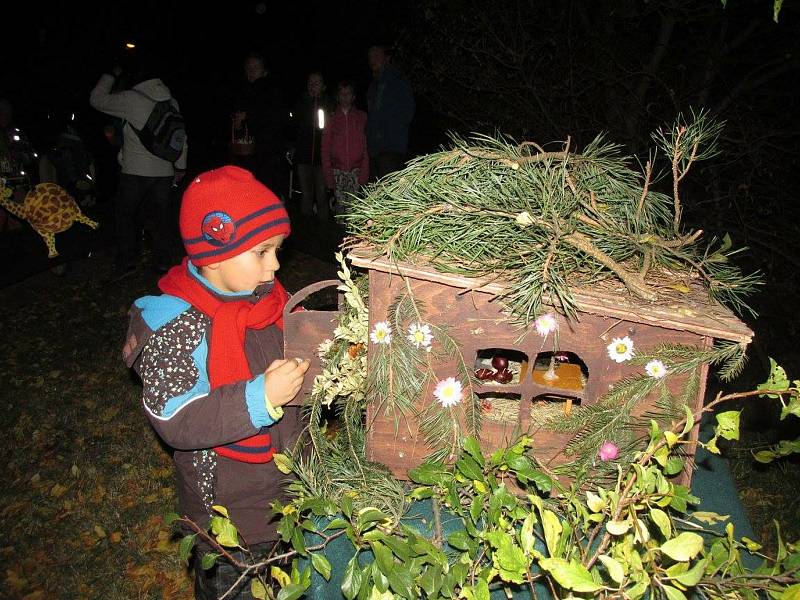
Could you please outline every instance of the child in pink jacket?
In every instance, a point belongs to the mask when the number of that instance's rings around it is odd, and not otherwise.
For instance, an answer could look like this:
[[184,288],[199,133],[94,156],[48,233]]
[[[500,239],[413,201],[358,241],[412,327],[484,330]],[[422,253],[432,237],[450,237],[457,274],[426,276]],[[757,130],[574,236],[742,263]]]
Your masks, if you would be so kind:
[[324,129],[321,148],[323,173],[327,187],[333,190],[336,201],[335,212],[339,214],[346,212],[347,205],[352,201],[350,194],[356,194],[360,187],[366,184],[369,174],[369,165],[365,131],[367,114],[353,106],[355,96],[353,84],[348,81],[341,81],[337,87],[337,108],[331,119],[331,123]]

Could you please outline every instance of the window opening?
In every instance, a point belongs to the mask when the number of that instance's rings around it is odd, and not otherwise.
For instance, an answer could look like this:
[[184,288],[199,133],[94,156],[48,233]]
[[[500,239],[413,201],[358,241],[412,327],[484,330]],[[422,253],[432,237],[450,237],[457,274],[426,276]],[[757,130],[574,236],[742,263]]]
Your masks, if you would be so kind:
[[528,367],[528,356],[523,352],[517,350],[500,348],[488,348],[477,350],[474,366],[476,378],[486,385],[517,385],[523,381]]
[[578,397],[561,395],[552,393],[547,393],[535,396],[532,400],[530,411],[531,421],[543,424],[552,418],[562,416],[570,416],[575,407],[580,406],[582,400]]
[[535,383],[543,386],[577,394],[581,394],[585,388],[589,377],[589,370],[584,361],[576,353],[565,351],[545,352],[537,354],[532,371],[532,377]]
[[477,395],[481,403],[482,415],[485,420],[499,422],[512,422],[516,423],[519,417],[521,395],[516,393],[492,391],[479,393]]

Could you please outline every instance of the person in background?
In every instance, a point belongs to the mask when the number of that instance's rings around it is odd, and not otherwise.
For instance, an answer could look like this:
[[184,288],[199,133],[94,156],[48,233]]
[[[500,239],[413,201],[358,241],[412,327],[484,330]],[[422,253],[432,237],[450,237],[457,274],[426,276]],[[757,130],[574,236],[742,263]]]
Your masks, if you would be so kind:
[[303,215],[309,216],[315,213],[318,219],[325,220],[329,217],[329,206],[325,181],[323,176],[321,142],[330,114],[330,103],[325,94],[325,84],[321,73],[313,72],[308,75],[306,91],[297,102],[292,112],[295,125],[296,136],[294,156],[301,192],[301,210]]
[[333,191],[335,198],[335,212],[339,214],[346,213],[353,194],[357,193],[360,187],[366,184],[369,176],[369,161],[366,138],[366,126],[367,116],[365,112],[354,107],[355,93],[352,82],[346,80],[339,82],[337,88],[337,107],[331,118],[330,122],[323,131],[322,142],[322,166],[325,183],[328,189]]
[[285,141],[288,125],[288,111],[284,94],[266,67],[264,57],[257,53],[251,53],[245,59],[243,64],[246,82],[235,101],[233,119],[235,131],[234,136],[243,139],[245,135],[251,137],[256,147],[251,155],[234,157],[234,163],[250,170],[263,184],[280,194],[280,190],[286,189],[285,180],[288,173],[288,167],[285,156]]
[[76,127],[74,112],[55,111],[49,118],[50,124],[48,138],[48,144],[39,161],[39,182],[56,183],[62,187],[83,207],[94,205],[94,192],[95,168],[94,161]]
[[90,103],[95,109],[124,121],[122,147],[118,155],[121,171],[115,202],[115,235],[117,246],[115,270],[117,276],[124,276],[136,269],[137,241],[139,230],[138,212],[151,201],[155,209],[156,231],[154,237],[154,255],[153,270],[165,273],[172,261],[172,251],[176,230],[171,202],[173,185],[179,183],[185,174],[187,160],[188,144],[184,144],[180,157],[173,163],[153,154],[145,147],[134,129],[143,130],[156,102],[168,100],[178,109],[178,104],[165,84],[156,74],[151,62],[141,58],[129,75],[132,88],[112,93],[116,79],[122,75],[122,68],[118,66],[109,73],[103,74],[90,94]]
[[[13,124],[13,110],[11,102],[5,98],[0,98],[0,179],[4,179],[4,185],[12,190],[12,200],[21,203],[28,192],[37,181],[36,164],[38,156],[25,133]],[[6,230],[19,229],[22,225],[4,209],[0,208],[0,231]]]
[[368,108],[367,135],[370,164],[373,175],[378,178],[402,168],[407,155],[409,127],[415,111],[415,103],[411,86],[393,64],[385,46],[374,46],[368,49],[368,62],[373,78],[368,88],[367,103]]

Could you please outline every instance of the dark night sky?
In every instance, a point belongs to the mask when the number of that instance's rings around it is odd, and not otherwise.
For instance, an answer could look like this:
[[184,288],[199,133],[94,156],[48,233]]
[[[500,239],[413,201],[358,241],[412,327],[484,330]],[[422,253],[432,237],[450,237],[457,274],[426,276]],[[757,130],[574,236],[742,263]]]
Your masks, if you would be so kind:
[[293,99],[304,89],[307,71],[321,68],[331,89],[341,77],[353,78],[362,92],[369,81],[365,50],[372,43],[393,43],[393,19],[403,4],[374,1],[346,2],[262,2],[239,0],[205,3],[179,1],[129,0],[124,2],[88,3],[32,3],[22,6],[12,28],[4,24],[4,64],[0,78],[0,94],[9,97],[14,105],[17,122],[36,136],[37,125],[48,111],[61,108],[79,113],[88,129],[99,118],[88,105],[88,94],[99,76],[125,58],[124,42],[129,40],[160,58],[162,77],[178,98],[193,130],[193,139],[214,137],[226,121],[231,94],[241,82],[241,60],[251,50],[263,52],[275,76],[283,83],[288,99]]

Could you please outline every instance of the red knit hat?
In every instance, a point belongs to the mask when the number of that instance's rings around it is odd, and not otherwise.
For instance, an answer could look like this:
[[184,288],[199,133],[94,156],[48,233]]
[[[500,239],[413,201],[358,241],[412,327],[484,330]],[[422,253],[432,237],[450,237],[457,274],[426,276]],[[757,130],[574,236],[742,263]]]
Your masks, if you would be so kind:
[[276,235],[290,233],[290,224],[288,214],[280,199],[246,170],[235,166],[227,166],[203,173],[196,177],[183,194],[179,219],[180,231],[188,257],[195,266],[203,266],[231,258]]

